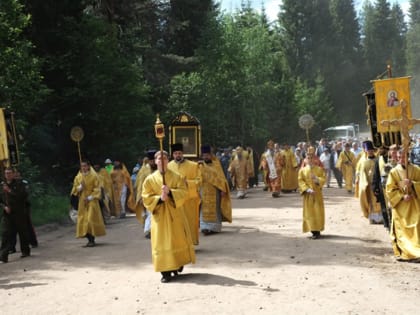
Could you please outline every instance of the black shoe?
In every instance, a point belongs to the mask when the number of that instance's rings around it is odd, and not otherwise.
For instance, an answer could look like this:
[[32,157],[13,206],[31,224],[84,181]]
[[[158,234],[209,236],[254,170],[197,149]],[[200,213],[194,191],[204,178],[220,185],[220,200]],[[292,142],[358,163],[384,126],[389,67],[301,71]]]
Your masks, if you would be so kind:
[[321,236],[319,231],[314,231],[312,232],[313,236],[312,234],[311,239],[319,239]]
[[147,239],[151,239],[151,234],[152,233],[148,232],[146,233],[145,234],[145,238]]
[[166,283],[170,282],[172,277],[171,276],[171,272],[161,272],[162,276],[161,281],[161,283]]
[[202,234],[207,235],[211,234],[209,233],[211,232],[207,229],[203,229],[202,231],[201,229]]
[[2,255],[1,260],[3,263],[8,263],[8,256],[6,255]]
[[273,198],[279,198],[280,196],[281,195],[277,192],[273,192],[272,195]]
[[182,266],[177,270],[180,274],[183,270],[184,266]]
[[35,243],[30,244],[32,248],[37,248],[38,247],[38,243],[37,242]]
[[86,247],[95,247],[96,243],[93,241],[89,241],[86,245]]
[[30,253],[22,253],[20,257],[23,258],[29,257],[30,255]]

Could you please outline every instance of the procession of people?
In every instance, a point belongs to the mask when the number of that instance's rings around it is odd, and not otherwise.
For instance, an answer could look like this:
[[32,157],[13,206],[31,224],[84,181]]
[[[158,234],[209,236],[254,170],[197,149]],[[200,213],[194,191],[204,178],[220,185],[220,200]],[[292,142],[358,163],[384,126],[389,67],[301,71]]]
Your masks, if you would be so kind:
[[[359,199],[361,212],[370,224],[382,224],[389,230],[393,251],[398,259],[404,261],[420,261],[420,168],[409,161],[409,157],[398,145],[374,147],[372,141],[367,140],[360,144],[356,141],[328,141],[322,138],[315,147],[309,143],[301,142],[295,145],[284,143],[280,145],[270,138],[261,154],[248,146],[235,146],[219,149],[202,144],[199,159],[191,160],[185,157],[182,143],[171,144],[172,157],[164,150],[148,150],[139,159],[130,175],[123,162],[107,158],[102,168],[99,164],[92,166],[88,160],[81,160],[79,172],[74,179],[71,195],[77,202],[76,238],[87,238],[86,247],[95,247],[99,237],[105,235],[107,221],[111,219],[125,219],[128,212],[134,213],[144,229],[144,236],[150,240],[154,270],[162,274],[161,281],[165,283],[174,280],[187,263],[195,263],[195,249],[199,244],[200,235],[207,236],[222,232],[224,222],[233,222],[231,198],[241,199],[252,198],[247,193],[252,189],[268,190],[271,197],[282,198],[283,194],[299,193],[302,197],[302,233],[311,233],[310,239],[322,239],[325,228],[325,214],[323,192],[325,188],[344,189]],[[11,229],[19,235],[22,257],[30,257],[30,222],[19,218],[27,217],[25,205],[17,202],[27,199],[23,184],[11,175],[12,169],[6,169],[5,175],[12,180],[4,185],[2,200],[6,218],[10,218],[2,236],[1,260],[6,263],[14,245]],[[330,183],[333,174],[337,184]],[[21,197],[13,199],[14,194]],[[11,208],[16,210],[10,213]]]

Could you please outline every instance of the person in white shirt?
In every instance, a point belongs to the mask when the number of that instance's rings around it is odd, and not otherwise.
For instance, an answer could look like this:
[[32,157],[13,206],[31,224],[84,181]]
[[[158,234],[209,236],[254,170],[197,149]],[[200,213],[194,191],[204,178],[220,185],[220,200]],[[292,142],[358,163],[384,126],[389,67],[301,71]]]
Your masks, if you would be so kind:
[[330,148],[326,147],[320,156],[320,161],[322,162],[326,175],[326,180],[327,188],[331,187],[330,186],[331,174],[330,160],[331,156]]

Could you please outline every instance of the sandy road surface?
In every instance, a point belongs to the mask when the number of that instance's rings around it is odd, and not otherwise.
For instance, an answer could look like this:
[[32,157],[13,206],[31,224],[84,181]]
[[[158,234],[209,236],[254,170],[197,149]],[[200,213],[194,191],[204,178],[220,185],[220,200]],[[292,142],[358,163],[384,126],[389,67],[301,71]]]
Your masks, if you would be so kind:
[[324,189],[326,208],[326,229],[321,240],[311,240],[301,232],[301,198],[297,193],[283,194],[281,198],[274,199],[267,193],[256,187],[244,200],[233,200],[233,223],[224,225],[223,233],[201,238],[197,251],[197,263],[186,267],[177,280],[167,284],[160,284],[160,274],[154,272],[151,262],[149,241],[142,237],[142,229],[134,217],[112,220],[107,227],[107,236],[98,239],[96,248],[84,248],[85,240],[74,239],[74,226],[61,227],[54,229],[42,228],[39,232],[40,245],[29,258],[20,259],[18,254],[10,255],[8,264],[0,264],[0,314],[252,314],[418,314],[420,309],[420,264],[396,262],[391,251],[388,234],[382,226],[370,225],[361,215],[357,201],[343,189],[334,188]]

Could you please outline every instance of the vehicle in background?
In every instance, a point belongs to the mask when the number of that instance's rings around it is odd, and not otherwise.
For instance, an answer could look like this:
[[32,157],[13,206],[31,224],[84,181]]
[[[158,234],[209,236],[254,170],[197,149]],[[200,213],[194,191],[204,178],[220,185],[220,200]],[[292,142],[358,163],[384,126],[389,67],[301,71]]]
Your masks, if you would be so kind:
[[327,128],[323,130],[323,137],[327,139],[329,141],[339,141],[337,140],[344,141],[359,141],[360,135],[359,125],[357,124],[351,123],[353,124],[335,126]]

